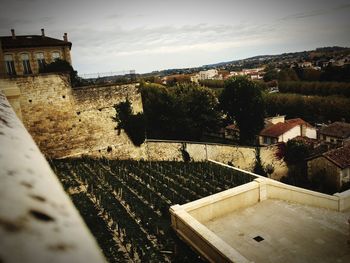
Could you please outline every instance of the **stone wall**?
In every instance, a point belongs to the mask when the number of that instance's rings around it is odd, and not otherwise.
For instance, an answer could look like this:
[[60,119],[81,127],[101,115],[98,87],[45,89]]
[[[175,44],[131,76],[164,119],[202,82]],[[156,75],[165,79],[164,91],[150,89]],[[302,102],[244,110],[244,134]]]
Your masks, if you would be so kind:
[[[21,107],[23,122],[43,153],[49,158],[61,158],[73,156],[87,155],[93,157],[103,157],[116,159],[183,160],[181,149],[183,146],[183,142],[169,141],[148,141],[140,147],[135,147],[122,129],[120,134],[115,130],[116,124],[112,119],[115,115],[114,104],[124,101],[127,97],[131,101],[134,112],[143,112],[141,96],[135,84],[118,86],[112,85],[97,87],[86,87],[72,89],[67,74],[45,74],[35,76],[19,77],[7,80],[10,86],[20,90],[19,102]],[[213,144],[197,143],[186,143],[185,147],[191,158],[195,161],[210,159],[225,163],[231,163],[236,167],[252,171],[255,163],[255,148]],[[261,147],[261,157],[264,167],[270,164],[275,168],[271,178],[277,179],[286,174],[287,170],[285,163],[276,157],[277,146]]]
[[58,179],[19,119],[15,115],[4,95],[0,91],[0,191],[1,195],[0,202],[0,262],[23,262],[32,263],[49,262],[85,262],[87,258],[92,262],[106,262],[99,247],[69,197],[64,191]]
[[49,157],[56,158],[82,154],[108,148],[108,146],[118,146],[119,153],[117,154],[122,158],[127,158],[130,152],[140,150],[132,145],[127,136],[123,132],[118,136],[114,128],[116,125],[112,118],[116,114],[113,105],[125,100],[127,96],[132,103],[136,112],[141,111],[142,107],[141,97],[135,85],[112,86],[98,87],[85,87],[77,89],[72,89],[70,85],[68,76],[64,74],[48,74],[15,78],[9,80],[19,88],[21,93],[20,100],[23,120],[24,124],[44,154]]
[[[154,160],[183,160],[181,148],[185,145],[185,148],[193,161],[201,161],[209,159],[227,164],[230,163],[236,167],[249,171],[253,170],[255,163],[255,154],[256,149],[253,147],[246,147],[231,145],[196,143],[186,143],[166,141],[148,141],[144,147],[145,147],[147,159]],[[272,173],[271,178],[279,180],[283,176],[287,174],[287,167],[284,161],[276,157],[276,154],[278,150],[277,146],[272,145],[272,146],[260,148],[260,154],[263,166],[265,167],[270,164],[274,168],[274,172]]]

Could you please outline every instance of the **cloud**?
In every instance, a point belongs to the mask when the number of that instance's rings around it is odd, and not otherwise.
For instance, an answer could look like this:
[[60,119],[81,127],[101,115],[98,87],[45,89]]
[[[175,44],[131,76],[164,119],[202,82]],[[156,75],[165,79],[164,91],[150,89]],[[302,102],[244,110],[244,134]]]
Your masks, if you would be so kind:
[[[109,53],[111,52],[120,54],[137,53],[141,50],[146,50],[154,52],[157,50],[161,53],[172,50],[187,49],[191,49],[190,47],[195,46],[204,48],[207,44],[233,42],[245,37],[253,38],[263,35],[268,35],[272,33],[274,29],[271,25],[253,25],[249,24],[229,25],[218,25],[198,24],[196,25],[187,25],[179,27],[173,26],[167,26],[151,28],[143,27],[125,30],[119,27],[109,30],[101,30],[75,29],[72,33],[77,40],[74,42],[76,47],[91,47],[94,49],[104,50]],[[219,47],[224,46],[215,44],[214,47]],[[208,46],[211,49],[214,45]]]
[[278,20],[286,21],[289,20],[302,19],[311,17],[320,16],[333,13],[335,12],[342,11],[345,9],[350,8],[350,4],[346,4],[342,5],[339,5],[335,7],[327,9],[323,9],[313,10],[307,12],[303,12],[297,13],[290,15],[284,17]]

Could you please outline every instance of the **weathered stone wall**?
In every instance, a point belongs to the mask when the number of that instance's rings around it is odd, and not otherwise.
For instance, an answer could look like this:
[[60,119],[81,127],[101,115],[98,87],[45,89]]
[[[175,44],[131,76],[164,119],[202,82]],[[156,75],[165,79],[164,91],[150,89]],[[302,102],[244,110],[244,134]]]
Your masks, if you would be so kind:
[[[249,171],[253,170],[255,163],[255,156],[256,152],[254,147],[245,147],[230,145],[211,144],[199,143],[186,143],[185,148],[193,161],[200,161],[209,159],[221,162],[226,164],[231,163],[236,167]],[[181,150],[184,144],[180,142],[149,141],[143,146],[145,153],[146,159],[155,160],[183,160],[182,152]],[[278,180],[287,173],[287,167],[284,161],[278,158],[276,154],[278,150],[278,146],[260,147],[260,154],[263,166],[265,167],[270,164],[274,169],[274,171],[270,177]]]
[[120,156],[128,155],[133,151],[139,152],[138,148],[133,147],[127,136],[123,132],[118,136],[114,128],[116,125],[112,118],[116,114],[113,105],[125,100],[127,96],[132,103],[135,111],[142,111],[142,105],[141,98],[135,85],[112,86],[100,87],[86,87],[78,89],[72,89],[69,82],[68,76],[64,74],[49,74],[37,76],[19,77],[9,80],[15,83],[21,92],[20,101],[22,112],[23,122],[43,153],[47,156],[57,158],[97,151],[100,149],[105,149],[109,146],[118,146]]
[[46,160],[21,122],[16,116],[2,92],[0,92],[0,189],[1,196],[0,201],[0,262],[25,262],[29,263],[50,262],[85,262],[87,257],[91,262],[106,262],[96,242],[69,197],[65,192]]
[[[112,85],[100,87],[85,87],[77,89],[72,89],[69,83],[68,76],[63,74],[48,74],[15,78],[9,81],[20,90],[20,103],[22,111],[23,122],[43,153],[47,156],[53,158],[61,158],[71,156],[87,155],[94,157],[104,157],[116,159],[124,159],[175,160],[183,160],[181,149],[183,144],[179,142],[149,141],[140,147],[135,147],[122,129],[120,134],[115,130],[116,124],[112,119],[115,115],[114,104],[124,101],[128,97],[132,104],[135,113],[142,112],[142,101],[136,85],[124,85],[120,86]],[[255,163],[255,148],[199,143],[186,143],[186,150],[194,161],[210,159],[225,163],[231,162],[236,167],[252,171]],[[275,168],[271,178],[277,179],[286,174],[287,169],[284,162],[276,158],[276,146],[261,148],[261,158],[264,167],[270,164]]]

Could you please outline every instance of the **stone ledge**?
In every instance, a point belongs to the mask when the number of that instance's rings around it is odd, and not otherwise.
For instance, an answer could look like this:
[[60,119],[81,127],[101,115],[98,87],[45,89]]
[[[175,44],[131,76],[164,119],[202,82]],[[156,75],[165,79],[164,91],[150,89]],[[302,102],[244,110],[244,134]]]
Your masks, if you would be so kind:
[[0,262],[87,262],[106,262],[96,242],[69,198],[65,193],[60,183],[31,137],[13,111],[4,95],[0,93],[0,177]]

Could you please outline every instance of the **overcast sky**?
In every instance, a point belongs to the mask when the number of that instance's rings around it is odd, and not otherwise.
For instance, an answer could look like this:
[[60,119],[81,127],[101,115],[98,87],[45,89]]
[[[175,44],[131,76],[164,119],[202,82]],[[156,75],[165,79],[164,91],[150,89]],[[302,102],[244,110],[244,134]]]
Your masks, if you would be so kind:
[[74,66],[80,74],[87,73],[118,71],[134,69],[139,73],[171,68],[192,67],[266,54],[277,54],[285,52],[309,50],[318,47],[338,45],[350,47],[350,0],[239,0],[176,0],[96,0],[12,0],[2,4],[0,11],[0,35],[10,35],[10,29],[14,27],[17,35],[40,34],[40,29],[45,28],[46,35],[62,39],[63,33],[67,31],[69,40],[73,43],[71,52]]

